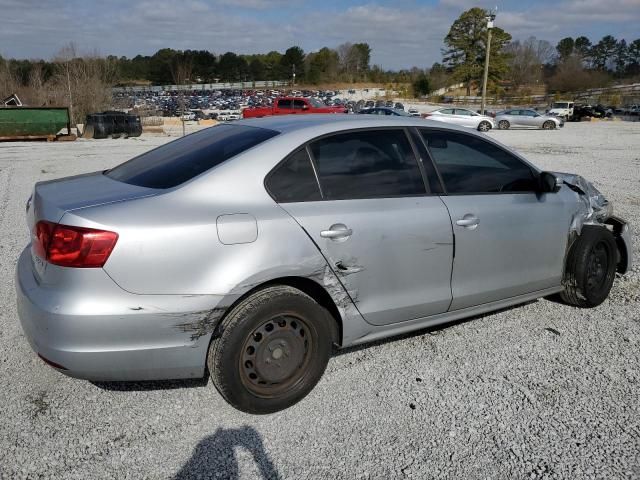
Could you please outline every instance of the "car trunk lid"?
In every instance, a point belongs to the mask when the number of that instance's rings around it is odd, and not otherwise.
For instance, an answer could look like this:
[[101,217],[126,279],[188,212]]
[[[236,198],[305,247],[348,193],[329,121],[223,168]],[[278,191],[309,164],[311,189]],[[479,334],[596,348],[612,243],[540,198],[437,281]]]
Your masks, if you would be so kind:
[[117,202],[125,201],[158,194],[160,190],[136,186],[114,180],[99,172],[86,174],[50,181],[36,183],[32,196],[27,206],[27,220],[31,238],[31,254],[36,275],[40,279],[44,274],[47,267],[47,262],[36,254],[34,247],[36,240],[36,224],[41,220],[51,222],[55,224],[59,223],[65,213],[74,210]]

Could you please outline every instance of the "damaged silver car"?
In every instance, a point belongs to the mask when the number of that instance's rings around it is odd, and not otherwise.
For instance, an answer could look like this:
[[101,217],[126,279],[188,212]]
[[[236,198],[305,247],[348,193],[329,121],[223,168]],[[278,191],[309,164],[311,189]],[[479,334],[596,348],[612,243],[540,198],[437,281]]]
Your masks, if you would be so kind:
[[484,135],[440,122],[400,117],[306,115],[247,120],[211,127],[154,149],[110,170],[36,184],[26,210],[32,240],[18,260],[16,281],[19,316],[32,347],[44,362],[65,374],[84,379],[107,381],[194,378],[209,374],[221,395],[234,407],[250,413],[269,413],[288,407],[308,394],[321,377],[333,350],[404,333],[552,295],[579,307],[595,307],[606,299],[617,272],[623,275],[631,266],[630,230],[625,221],[613,215],[612,205],[587,181],[575,175],[543,172],[514,151]]

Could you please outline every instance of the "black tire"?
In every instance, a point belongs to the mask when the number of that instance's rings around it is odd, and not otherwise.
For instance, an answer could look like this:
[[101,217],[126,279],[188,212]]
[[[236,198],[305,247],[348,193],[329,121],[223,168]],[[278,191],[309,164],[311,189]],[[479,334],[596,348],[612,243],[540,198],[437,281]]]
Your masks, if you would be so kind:
[[510,123],[506,120],[501,120],[498,124],[499,129],[504,130],[508,130],[510,127]]
[[490,123],[486,121],[482,121],[478,126],[477,130],[483,132],[487,132],[491,129],[491,125]]
[[334,321],[328,311],[303,292],[289,286],[275,285],[259,290],[242,301],[222,320],[220,336],[212,340],[207,360],[210,375],[217,390],[229,404],[241,411],[254,414],[268,414],[290,407],[306,396],[314,387],[322,376],[332,352],[332,345]]
[[560,297],[565,303],[583,308],[590,308],[600,305],[608,296],[614,281],[617,261],[617,247],[612,233],[604,227],[594,226],[584,226],[580,235],[571,247],[566,262],[564,278],[564,291],[560,293]]
[[556,128],[556,126],[554,122],[550,120],[543,122],[542,128],[548,130],[552,130]]

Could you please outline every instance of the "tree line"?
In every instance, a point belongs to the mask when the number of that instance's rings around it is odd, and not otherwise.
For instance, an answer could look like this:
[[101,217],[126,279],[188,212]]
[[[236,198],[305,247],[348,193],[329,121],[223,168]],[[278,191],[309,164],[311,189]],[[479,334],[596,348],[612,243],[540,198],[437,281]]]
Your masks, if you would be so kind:
[[[537,85],[546,85],[551,92],[566,92],[607,85],[614,80],[640,80],[640,38],[630,42],[607,35],[596,43],[584,36],[562,38],[555,47],[547,41],[531,37],[523,41],[513,40],[509,33],[498,27],[493,27],[490,54],[488,88],[490,92],[500,94],[508,90],[517,91],[525,86],[531,88]],[[464,12],[454,22],[444,40],[443,58],[442,63],[435,63],[430,70],[430,89],[436,84],[442,86],[451,81],[464,83],[467,95],[480,90],[485,58],[487,38],[487,11],[479,8],[473,8]]]
[[[371,63],[371,47],[366,43],[344,43],[335,48],[325,47],[313,52],[306,52],[298,46],[292,46],[283,52],[273,51],[263,54],[242,55],[232,52],[217,55],[207,50],[179,50],[164,48],[148,56],[138,55],[134,57],[101,56],[96,53],[79,53],[73,44],[66,46],[52,60],[0,59],[0,96],[18,93],[27,105],[70,105],[74,119],[80,122],[85,114],[109,106],[111,86],[147,83],[156,84],[173,84],[275,80],[292,80],[295,73],[296,84],[354,83],[359,82],[393,85],[407,95],[425,95],[456,83],[463,83],[467,95],[476,94],[481,90],[487,39],[487,10],[471,8],[454,21],[445,38],[441,61],[428,68],[415,67],[391,72]],[[547,41],[532,37],[525,40],[513,40],[511,34],[496,26],[492,31],[488,85],[488,92],[493,95],[520,93],[539,87],[554,92],[565,92],[606,85],[614,80],[640,81],[640,38],[629,42],[607,35],[595,43],[585,36],[563,38],[554,46]]]

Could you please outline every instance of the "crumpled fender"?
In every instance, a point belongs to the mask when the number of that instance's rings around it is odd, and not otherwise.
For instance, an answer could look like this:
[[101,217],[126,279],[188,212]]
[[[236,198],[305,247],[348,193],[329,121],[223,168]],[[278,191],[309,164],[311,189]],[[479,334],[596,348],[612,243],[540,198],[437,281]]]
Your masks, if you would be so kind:
[[613,215],[613,206],[595,186],[580,175],[560,172],[551,172],[579,196],[579,207],[572,218],[569,232],[570,236],[568,245],[568,249],[581,232],[584,225],[600,225],[604,227],[609,226],[615,238],[619,253],[619,258],[617,264],[617,272],[623,274],[632,268],[632,247],[630,226],[622,219]]

